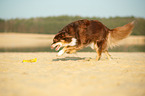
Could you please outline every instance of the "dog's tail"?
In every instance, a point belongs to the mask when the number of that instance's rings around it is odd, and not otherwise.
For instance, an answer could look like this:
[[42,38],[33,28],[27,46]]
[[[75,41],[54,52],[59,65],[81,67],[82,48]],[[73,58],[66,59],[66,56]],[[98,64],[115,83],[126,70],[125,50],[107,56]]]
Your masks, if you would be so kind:
[[132,33],[132,29],[134,28],[134,22],[136,21],[133,21],[121,27],[118,27],[110,30],[109,33],[108,39],[108,43],[110,46],[111,47],[117,45],[118,41],[119,41],[127,37]]

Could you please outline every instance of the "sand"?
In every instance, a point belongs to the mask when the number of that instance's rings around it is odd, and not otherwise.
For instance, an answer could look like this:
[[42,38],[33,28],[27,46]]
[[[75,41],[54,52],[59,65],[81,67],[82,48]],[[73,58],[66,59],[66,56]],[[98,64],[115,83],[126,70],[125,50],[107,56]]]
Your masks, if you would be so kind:
[[[69,55],[65,54],[61,57],[56,57],[56,53],[48,52],[25,53],[11,53],[5,52],[7,53],[0,53],[0,96],[145,96],[145,53],[130,53],[120,52],[116,53],[114,52],[110,53],[114,59],[108,60],[104,54],[100,61],[95,61],[96,52],[91,53],[87,52],[80,52],[76,54],[78,55],[73,54]],[[22,63],[22,60],[27,59],[32,59],[37,57],[38,61],[34,63]]]

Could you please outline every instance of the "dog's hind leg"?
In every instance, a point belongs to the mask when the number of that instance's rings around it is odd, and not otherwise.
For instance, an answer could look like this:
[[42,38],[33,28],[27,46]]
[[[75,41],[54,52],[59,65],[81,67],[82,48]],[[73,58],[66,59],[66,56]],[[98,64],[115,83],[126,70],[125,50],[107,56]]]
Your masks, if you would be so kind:
[[106,50],[104,51],[106,55],[109,60],[112,60],[112,58],[110,54],[109,55],[108,50]]
[[98,60],[96,61],[100,60],[103,49],[102,48],[103,43],[101,42],[97,42],[95,46],[97,54],[96,60]]
[[100,60],[102,51],[101,49],[96,49],[97,55],[96,59],[97,61]]

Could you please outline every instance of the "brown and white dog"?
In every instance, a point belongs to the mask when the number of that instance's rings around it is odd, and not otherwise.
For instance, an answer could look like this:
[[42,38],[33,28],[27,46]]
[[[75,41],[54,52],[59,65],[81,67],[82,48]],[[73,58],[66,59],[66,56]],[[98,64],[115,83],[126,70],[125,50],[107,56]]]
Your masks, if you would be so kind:
[[127,24],[121,27],[118,27],[114,29],[110,29],[108,28],[100,22],[96,20],[88,20],[84,19],[86,20],[79,20],[71,23],[66,26],[57,34],[55,36],[53,40],[53,42],[51,46],[52,49],[56,47],[56,49],[54,50],[58,51],[61,47],[65,47],[63,49],[59,51],[57,55],[60,56],[64,54],[65,52],[70,54],[76,52],[76,51],[88,46],[89,46],[97,52],[97,56],[96,60],[99,60],[101,56],[102,51],[103,53],[104,51],[108,58],[109,59],[111,59],[110,55],[108,52],[108,48],[116,45],[118,41],[119,41],[125,38],[131,34],[132,30],[134,27],[134,21]]

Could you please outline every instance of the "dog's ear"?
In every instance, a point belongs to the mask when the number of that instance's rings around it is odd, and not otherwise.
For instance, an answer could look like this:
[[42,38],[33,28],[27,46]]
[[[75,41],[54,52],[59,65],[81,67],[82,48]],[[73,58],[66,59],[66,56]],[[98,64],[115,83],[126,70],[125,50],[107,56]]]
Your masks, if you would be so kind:
[[65,37],[67,38],[71,38],[73,36],[71,36],[67,33],[65,31]]

